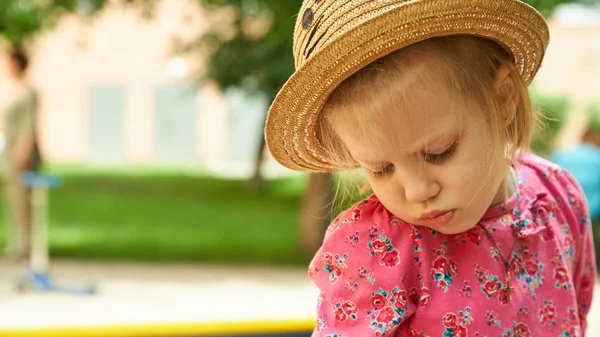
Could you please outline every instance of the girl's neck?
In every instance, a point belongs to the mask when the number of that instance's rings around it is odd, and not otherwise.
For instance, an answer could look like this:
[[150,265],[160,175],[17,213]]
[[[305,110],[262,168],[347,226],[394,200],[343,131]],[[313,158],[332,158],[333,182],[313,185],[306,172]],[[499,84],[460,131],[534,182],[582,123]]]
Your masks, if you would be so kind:
[[507,172],[506,176],[499,188],[497,193],[492,202],[491,206],[495,206],[500,204],[504,202],[514,195],[516,191],[516,173],[512,165]]

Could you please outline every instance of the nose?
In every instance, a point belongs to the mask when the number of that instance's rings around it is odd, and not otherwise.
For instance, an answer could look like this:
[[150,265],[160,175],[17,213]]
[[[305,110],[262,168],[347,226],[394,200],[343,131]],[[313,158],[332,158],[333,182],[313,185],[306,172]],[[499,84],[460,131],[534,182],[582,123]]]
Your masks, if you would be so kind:
[[405,197],[408,202],[413,203],[423,203],[433,198],[439,194],[441,188],[439,184],[433,179],[427,176],[423,171],[418,174],[410,175],[405,181],[404,188]]

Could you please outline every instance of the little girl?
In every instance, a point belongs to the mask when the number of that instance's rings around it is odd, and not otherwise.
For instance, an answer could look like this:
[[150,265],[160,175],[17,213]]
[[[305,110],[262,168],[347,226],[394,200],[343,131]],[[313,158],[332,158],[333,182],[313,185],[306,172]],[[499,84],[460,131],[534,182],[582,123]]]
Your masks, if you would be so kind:
[[586,202],[580,188],[568,172],[536,156],[526,153],[535,120],[527,87],[539,69],[549,39],[546,21],[530,6],[516,0],[304,0],[293,39],[297,71],[284,86],[269,111],[265,132],[270,151],[281,164],[296,170],[325,173],[361,167],[374,194],[339,215],[328,228],[323,244],[310,265],[310,277],[320,289],[315,336],[341,337],[394,336],[570,336],[584,336],[596,275],[593,244]]

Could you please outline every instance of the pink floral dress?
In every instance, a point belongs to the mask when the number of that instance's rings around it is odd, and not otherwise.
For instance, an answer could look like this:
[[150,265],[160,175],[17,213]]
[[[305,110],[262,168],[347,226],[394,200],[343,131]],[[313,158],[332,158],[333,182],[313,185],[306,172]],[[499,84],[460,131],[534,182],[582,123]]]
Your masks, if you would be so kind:
[[[445,235],[429,229],[407,223],[393,216],[374,195],[343,212],[328,228],[323,245],[311,262],[309,275],[321,292],[318,299],[317,326],[312,336],[335,337],[400,336],[477,336],[498,337],[555,336],[568,337],[585,335],[587,313],[590,308],[596,274],[592,235],[585,199],[580,188],[568,172],[536,156],[528,155],[517,167],[518,177],[517,193],[503,204],[490,208],[481,221],[481,225],[459,235]],[[492,235],[510,266],[512,294],[505,291],[505,264],[485,231]],[[515,240],[515,228],[519,228],[517,244],[510,258],[508,254]]]

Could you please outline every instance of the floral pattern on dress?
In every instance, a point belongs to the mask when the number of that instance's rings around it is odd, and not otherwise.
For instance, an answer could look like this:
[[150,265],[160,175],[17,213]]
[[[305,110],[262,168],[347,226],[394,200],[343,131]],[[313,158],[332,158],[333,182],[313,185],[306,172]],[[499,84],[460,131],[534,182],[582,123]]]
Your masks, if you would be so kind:
[[539,309],[538,314],[538,318],[542,325],[548,327],[550,332],[557,323],[556,319],[557,317],[557,310],[552,300],[547,301],[543,301],[543,307]]
[[336,323],[343,323],[348,320],[352,320],[357,321],[358,308],[354,302],[348,300],[342,299],[333,299],[334,304],[333,308],[335,315],[335,319]]
[[498,301],[503,306],[508,304],[508,298],[505,290],[504,292],[505,284],[499,280],[501,279],[496,275],[492,274],[486,269],[476,264],[475,269],[475,276],[480,285],[481,292],[489,299],[493,299]]
[[348,258],[348,254],[344,254],[343,256],[335,255],[326,251],[322,256],[324,263],[323,270],[329,273],[329,279],[332,284],[335,284],[342,274],[343,270],[347,267],[345,262]]
[[368,242],[368,246],[371,256],[377,256],[379,259],[379,264],[387,268],[393,268],[397,266],[400,262],[400,256],[398,251],[394,247],[391,243],[391,239],[384,235],[383,231],[380,230],[378,226],[373,226],[370,231],[370,237],[376,237],[376,239],[371,241],[370,239]]
[[514,322],[511,328],[506,328],[501,336],[504,337],[532,337],[532,335],[529,327],[526,323],[520,322]]
[[465,311],[459,311],[457,315],[457,313],[446,313],[441,320],[445,330],[442,337],[464,337],[468,336],[468,325],[472,323],[473,319],[471,315],[471,308],[467,307]]
[[477,248],[485,238],[486,237],[481,235],[477,232],[471,230],[464,233],[460,234],[455,237],[458,242],[465,243],[469,243],[474,244]]
[[[532,253],[530,251],[523,249],[519,249],[518,251],[525,259],[523,264],[521,273],[516,276],[517,280],[522,282],[522,286],[525,291],[529,291],[533,300],[537,299],[536,290],[543,285],[545,264],[541,262],[540,257],[538,252]],[[517,254],[512,255],[516,256]]]
[[[514,166],[517,172],[517,194],[505,202],[488,210],[478,225],[463,233],[449,235],[408,223],[390,213],[374,194],[338,216],[327,229],[323,244],[312,260],[309,269],[309,276],[319,289],[316,327],[312,337],[459,336],[494,337],[558,336],[563,337],[584,336],[596,278],[595,261],[590,223],[582,191],[570,174],[535,156],[527,155],[522,162]],[[497,246],[488,239],[486,231],[493,237]],[[509,276],[503,258],[507,258]],[[509,296],[508,286],[513,289]]]
[[501,322],[499,318],[499,315],[493,311],[487,311],[485,314],[485,320],[487,325],[491,327],[494,326],[498,327],[501,326]]
[[568,313],[567,317],[563,318],[560,327],[563,332],[559,337],[574,337],[572,336],[578,337],[582,336],[579,320],[577,316],[577,310],[569,307],[567,309]]
[[371,310],[367,311],[367,321],[370,321],[370,328],[376,331],[376,336],[384,336],[392,327],[397,326],[402,322],[402,318],[407,309],[408,303],[406,292],[397,287],[390,292],[382,289],[381,288],[371,294]]

